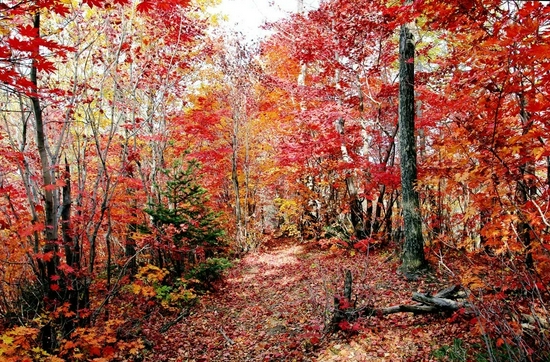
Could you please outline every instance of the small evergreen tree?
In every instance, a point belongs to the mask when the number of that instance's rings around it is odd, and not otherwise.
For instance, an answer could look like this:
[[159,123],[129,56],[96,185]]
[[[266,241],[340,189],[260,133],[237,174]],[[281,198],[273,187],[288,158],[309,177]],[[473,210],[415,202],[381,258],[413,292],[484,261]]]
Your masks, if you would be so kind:
[[224,233],[219,221],[219,214],[212,211],[208,205],[207,191],[198,182],[198,174],[201,165],[195,160],[183,162],[176,162],[172,168],[163,171],[167,181],[162,187],[158,185],[158,199],[145,210],[152,218],[153,225],[157,232],[158,266],[162,268],[172,266],[176,274],[181,275],[185,270],[185,261],[192,263],[196,262],[197,251],[206,256],[213,253],[214,248],[221,247]]

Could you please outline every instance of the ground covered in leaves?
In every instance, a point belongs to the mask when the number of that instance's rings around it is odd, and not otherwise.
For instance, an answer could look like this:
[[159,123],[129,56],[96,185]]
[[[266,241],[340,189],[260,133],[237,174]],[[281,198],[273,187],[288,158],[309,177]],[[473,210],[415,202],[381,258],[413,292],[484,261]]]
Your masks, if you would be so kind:
[[411,304],[411,293],[416,291],[433,293],[454,283],[442,270],[434,270],[427,276],[414,281],[408,281],[397,273],[398,257],[386,251],[373,249],[365,253],[333,246],[322,249],[318,243],[298,244],[289,242],[283,245],[279,243],[250,254],[235,262],[235,266],[228,272],[224,281],[216,286],[216,290],[203,296],[188,316],[164,333],[157,331],[168,319],[152,316],[143,331],[148,339],[156,341],[152,352],[145,359],[152,361],[424,361],[437,360],[432,353],[444,346],[451,346],[456,337],[471,344],[479,339],[473,331],[474,327],[467,316],[454,314],[413,315],[409,313],[402,313],[364,318],[347,331],[330,334],[324,333],[334,305],[334,295],[342,294],[344,270],[352,270],[357,306],[385,307],[400,304]]

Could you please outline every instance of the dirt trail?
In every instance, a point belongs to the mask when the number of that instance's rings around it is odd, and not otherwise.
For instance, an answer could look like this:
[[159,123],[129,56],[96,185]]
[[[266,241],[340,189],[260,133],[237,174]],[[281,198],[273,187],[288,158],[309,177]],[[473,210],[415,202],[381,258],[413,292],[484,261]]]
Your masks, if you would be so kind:
[[357,305],[386,306],[410,302],[411,291],[437,290],[445,284],[424,281],[406,282],[396,274],[397,261],[386,253],[373,253],[369,255],[337,249],[321,251],[316,245],[283,245],[247,255],[234,266],[216,292],[205,295],[189,317],[173,327],[161,337],[163,343],[157,345],[150,361],[430,361],[431,350],[450,343],[464,323],[460,321],[450,322],[447,317],[438,315],[413,316],[408,314],[396,314],[383,317],[372,317],[362,321],[357,332],[352,335],[341,333],[324,337],[322,333],[325,321],[332,306],[333,294],[341,292],[344,269],[352,270],[354,277],[354,292],[358,297]]

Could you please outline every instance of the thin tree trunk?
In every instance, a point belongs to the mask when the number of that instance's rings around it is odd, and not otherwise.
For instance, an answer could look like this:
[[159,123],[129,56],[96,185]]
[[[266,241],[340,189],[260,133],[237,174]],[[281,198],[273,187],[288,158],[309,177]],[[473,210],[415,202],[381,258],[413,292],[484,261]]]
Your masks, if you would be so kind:
[[[242,209],[240,203],[240,186],[238,178],[238,138],[239,124],[238,115],[234,115],[233,124],[233,132],[231,146],[232,144],[232,171],[231,176],[234,194],[235,209],[236,237],[236,243],[243,249],[247,249],[245,244],[246,240],[244,233],[243,226],[243,220]],[[249,251],[247,250],[240,250],[243,251]]]
[[365,214],[363,210],[362,200],[358,196],[358,191],[354,179],[353,175],[348,175],[346,178],[346,182],[348,193],[350,197],[350,204],[351,220],[353,227],[355,236],[359,239],[363,239],[367,236],[365,230]]
[[[535,165],[531,162],[526,162],[520,166],[521,174],[521,178],[517,183],[517,193],[521,208],[531,199],[537,194],[537,188],[533,178],[535,175]],[[520,215],[520,220],[517,227],[519,239],[525,247],[526,257],[525,261],[526,265],[530,270],[534,270],[534,262],[532,254],[533,230],[530,224],[523,215]],[[520,117],[523,124],[522,134],[525,135],[530,131],[532,124],[529,114],[526,109],[527,102],[523,93],[518,94],[520,109]]]
[[[58,293],[52,288],[50,283],[54,280],[57,273],[56,269],[57,263],[57,244],[58,232],[57,228],[58,224],[56,215],[57,205],[53,187],[55,184],[46,147],[46,137],[43,117],[40,100],[38,93],[38,82],[36,60],[33,60],[30,72],[30,79],[33,85],[33,93],[30,98],[35,120],[37,149],[39,154],[42,176],[44,197],[45,229],[45,244],[43,250],[44,255],[52,255],[45,262],[45,274],[42,282],[44,286],[46,294],[51,305],[55,305],[54,301],[59,297]],[[55,327],[49,323],[41,329],[42,339],[42,346],[47,352],[51,352],[55,349],[57,344]],[[37,37],[40,37],[40,11],[37,11],[33,19],[33,26],[37,31]],[[34,55],[38,56],[39,49],[37,48]]]

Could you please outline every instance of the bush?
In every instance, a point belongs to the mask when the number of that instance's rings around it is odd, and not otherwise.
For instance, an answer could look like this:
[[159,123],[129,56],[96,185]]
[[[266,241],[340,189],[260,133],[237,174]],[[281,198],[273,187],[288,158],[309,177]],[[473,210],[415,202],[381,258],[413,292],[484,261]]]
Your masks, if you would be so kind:
[[463,340],[455,338],[452,345],[446,345],[441,347],[433,352],[434,357],[439,360],[443,360],[455,362],[463,361],[466,362],[467,360],[467,354],[468,354],[466,349],[463,345]]
[[144,211],[151,216],[152,222],[151,233],[153,237],[149,241],[156,252],[151,253],[158,258],[154,263],[162,268],[167,268],[170,274],[180,277],[196,262],[194,251],[203,250],[206,256],[213,255],[225,246],[225,231],[221,224],[221,214],[216,212],[210,207],[207,192],[200,184],[200,166],[197,160],[191,160],[186,162],[175,162],[172,167],[163,171],[164,177],[164,183],[156,185],[158,194],[153,203]]
[[494,341],[484,334],[483,339],[486,339],[485,343],[481,344],[464,345],[463,340],[455,338],[452,345],[445,345],[432,352],[433,357],[441,361],[461,362],[472,361],[480,362],[501,361],[508,361],[513,362],[526,360],[517,347],[510,344]]
[[194,268],[185,276],[189,279],[196,279],[207,286],[207,287],[211,287],[213,282],[220,280],[222,276],[224,271],[232,266],[232,263],[226,258],[211,258],[206,260],[206,262],[201,263]]
[[133,294],[142,296],[146,298],[156,298],[165,309],[172,311],[178,311],[184,306],[190,305],[195,302],[196,296],[193,289],[188,287],[186,280],[179,279],[172,285],[166,277],[170,274],[166,269],[162,269],[150,264],[148,264],[140,268],[139,272],[136,276],[136,281],[128,287]]

